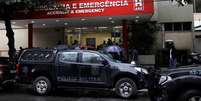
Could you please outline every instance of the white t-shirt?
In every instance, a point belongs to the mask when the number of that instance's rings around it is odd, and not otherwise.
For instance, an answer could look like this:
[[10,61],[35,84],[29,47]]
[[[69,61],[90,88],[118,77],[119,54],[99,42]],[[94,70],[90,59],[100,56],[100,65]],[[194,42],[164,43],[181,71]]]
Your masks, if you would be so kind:
[[172,49],[170,49],[170,58],[172,58]]

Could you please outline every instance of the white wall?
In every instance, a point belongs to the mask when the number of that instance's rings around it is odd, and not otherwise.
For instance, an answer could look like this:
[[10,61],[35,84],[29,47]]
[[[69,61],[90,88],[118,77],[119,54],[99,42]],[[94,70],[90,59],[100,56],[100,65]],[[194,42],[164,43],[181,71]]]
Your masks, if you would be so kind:
[[190,32],[166,32],[165,35],[165,40],[173,40],[175,44],[176,49],[188,49],[188,50],[192,49],[193,42],[192,41],[192,33]]
[[159,22],[189,22],[193,21],[193,5],[182,6],[178,6],[178,4],[170,1],[170,0],[166,1],[158,1],[154,3],[155,9],[154,16],[153,14],[152,20],[157,20]]
[[201,13],[195,13],[193,14],[194,18],[194,25],[195,29],[193,30],[197,31],[201,31]]
[[[192,22],[193,20],[193,5],[181,6],[177,6],[179,5],[175,2],[171,2],[170,0],[155,0],[154,4],[154,8],[155,10],[154,15],[153,15],[151,20],[153,21],[157,21],[158,23],[179,22]],[[164,33],[160,31],[156,35],[156,47],[160,49],[161,48],[163,47],[163,41],[169,39],[174,40],[175,44],[177,49],[188,49],[188,50],[192,49],[193,42],[192,39],[192,32],[164,32]],[[165,35],[162,34],[166,33],[165,34]]]
[[194,38],[193,42],[194,40],[194,46],[193,47],[195,52],[197,52],[201,53],[201,38],[196,38],[196,36],[201,36],[201,32],[194,32],[193,34]]
[[55,46],[59,40],[63,41],[64,39],[64,28],[37,28],[33,30],[33,47],[43,47],[43,48]]
[[[164,42],[166,41],[164,40],[173,40],[175,44],[176,49],[183,50],[192,50],[193,46],[193,33],[191,32],[163,32],[165,33],[161,32],[157,32],[159,33],[156,33],[156,40],[155,47],[153,48],[157,49],[161,49],[165,47],[163,43]],[[201,48],[200,49],[201,51]]]
[[[16,29],[14,28],[13,30],[15,34],[15,46],[18,51],[19,49],[20,46],[24,47],[28,47],[28,29]],[[8,56],[7,52],[8,50],[8,45],[7,47],[8,40],[6,36],[6,31],[3,29],[1,29],[0,32],[0,56]]]

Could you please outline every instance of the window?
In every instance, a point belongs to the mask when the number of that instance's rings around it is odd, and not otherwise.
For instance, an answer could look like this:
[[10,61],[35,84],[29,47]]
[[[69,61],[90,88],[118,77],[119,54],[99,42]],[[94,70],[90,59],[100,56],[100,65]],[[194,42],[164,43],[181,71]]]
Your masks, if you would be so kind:
[[29,51],[25,51],[22,56],[20,60],[22,61],[26,61],[39,62],[47,62],[52,60],[53,56],[53,52],[52,51],[38,50],[27,50]]
[[191,25],[192,27],[191,22],[184,22],[183,25],[183,30],[186,31],[191,31]]
[[173,28],[172,23],[165,23],[164,25],[165,31],[173,31]]
[[174,23],[174,31],[182,31],[182,23]]
[[60,55],[59,60],[61,62],[77,62],[78,54],[77,52],[64,52]]
[[175,23],[164,23],[164,30],[167,31],[191,31],[192,22],[179,22]]
[[92,53],[86,52],[88,53],[83,53],[82,60],[83,63],[90,63],[97,64],[101,64],[101,62],[102,58],[98,55],[94,53]]

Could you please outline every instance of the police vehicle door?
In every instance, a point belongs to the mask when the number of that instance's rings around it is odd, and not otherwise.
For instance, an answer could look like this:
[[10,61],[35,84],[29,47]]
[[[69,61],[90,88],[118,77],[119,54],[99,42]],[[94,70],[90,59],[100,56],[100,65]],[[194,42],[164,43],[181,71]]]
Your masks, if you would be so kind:
[[87,86],[91,87],[96,86],[94,87],[101,86],[106,86],[107,82],[107,75],[108,75],[107,71],[107,67],[106,67],[102,64],[102,60],[103,58],[99,55],[95,53],[87,52],[83,52],[81,56],[81,62],[79,66],[78,67],[80,71],[79,74],[80,72],[80,82],[81,82],[83,86]]
[[77,83],[79,78],[79,72],[77,67],[78,63],[77,65],[78,59],[78,52],[60,52],[58,56],[58,57],[57,61],[58,59],[57,75],[57,80],[60,85],[70,85],[74,83]]

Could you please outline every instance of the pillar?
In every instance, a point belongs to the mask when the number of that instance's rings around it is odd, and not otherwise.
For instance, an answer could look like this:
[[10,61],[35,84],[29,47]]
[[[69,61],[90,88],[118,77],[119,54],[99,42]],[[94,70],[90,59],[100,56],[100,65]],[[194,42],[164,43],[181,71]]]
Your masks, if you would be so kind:
[[32,48],[33,46],[33,24],[28,24],[28,48]]
[[123,20],[122,22],[123,30],[122,29],[123,37],[123,46],[125,53],[125,58],[127,62],[128,60],[128,21],[127,20]]

